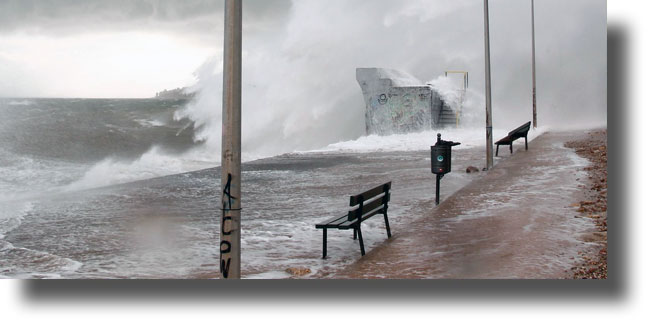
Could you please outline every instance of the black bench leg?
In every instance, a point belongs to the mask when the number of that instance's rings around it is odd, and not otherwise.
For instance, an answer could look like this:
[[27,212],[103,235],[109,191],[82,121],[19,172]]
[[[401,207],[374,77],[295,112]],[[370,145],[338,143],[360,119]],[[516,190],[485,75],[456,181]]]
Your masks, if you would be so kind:
[[525,150],[528,150],[528,146],[527,137],[525,137]]
[[357,239],[357,230],[355,229],[353,229],[353,238],[354,240]]
[[391,233],[389,224],[388,219],[387,213],[384,213],[384,217],[387,231],[388,238],[391,238]]
[[511,142],[510,147],[510,151],[512,155],[513,152],[513,146]]
[[322,258],[325,259],[326,259],[327,253],[327,228],[323,228],[323,254]]
[[498,157],[499,147],[499,146],[498,144],[496,150],[496,155],[494,155]]
[[359,241],[360,246],[361,254],[363,257],[365,254],[365,250],[360,227],[358,227],[357,230]]

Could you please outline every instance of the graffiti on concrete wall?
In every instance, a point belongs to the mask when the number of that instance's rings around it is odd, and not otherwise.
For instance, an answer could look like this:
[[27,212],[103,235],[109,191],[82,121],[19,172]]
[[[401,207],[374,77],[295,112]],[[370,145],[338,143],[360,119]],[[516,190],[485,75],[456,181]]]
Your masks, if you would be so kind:
[[431,127],[431,89],[428,87],[390,87],[387,93],[382,93],[371,97],[367,106],[366,115],[367,124],[369,133],[380,134],[403,133],[416,131],[429,130]]

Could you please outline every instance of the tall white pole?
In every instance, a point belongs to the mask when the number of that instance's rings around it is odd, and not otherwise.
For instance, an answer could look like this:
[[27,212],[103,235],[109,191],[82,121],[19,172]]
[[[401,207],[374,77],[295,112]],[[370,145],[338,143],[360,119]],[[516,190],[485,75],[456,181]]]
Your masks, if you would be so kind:
[[241,64],[242,42],[242,0],[225,0],[224,55],[223,80],[222,147],[221,180],[223,186],[221,202],[220,265],[221,278],[240,279],[241,194]]
[[485,44],[485,76],[486,98],[486,169],[489,170],[493,167],[493,147],[492,124],[492,109],[491,86],[490,57],[489,27],[488,0],[484,0],[484,6]]
[[532,18],[532,70],[533,92],[533,127],[537,129],[537,107],[536,86],[536,74],[535,51],[535,37],[534,14],[534,0],[531,0]]

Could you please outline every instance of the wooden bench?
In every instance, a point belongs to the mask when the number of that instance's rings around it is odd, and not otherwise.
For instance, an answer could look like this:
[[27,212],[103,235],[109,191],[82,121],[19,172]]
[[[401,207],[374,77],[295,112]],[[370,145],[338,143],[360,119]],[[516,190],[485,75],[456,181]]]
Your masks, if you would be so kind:
[[361,229],[361,223],[366,220],[378,214],[382,214],[384,217],[388,239],[391,235],[390,228],[387,214],[388,204],[390,197],[391,181],[357,195],[350,196],[350,202],[349,204],[351,208],[346,215],[334,217],[316,225],[316,229],[323,229],[323,257],[325,260],[327,253],[327,229],[333,229],[346,230],[353,229],[353,239],[359,239],[361,253],[364,257],[365,252]]
[[509,132],[507,136],[494,143],[497,145],[496,152],[496,156],[498,156],[499,148],[500,145],[509,145],[511,154],[513,153],[513,148],[512,146],[514,141],[520,138],[525,138],[525,147],[527,151],[528,149],[527,135],[530,129],[531,122],[529,121],[521,126],[510,132]]

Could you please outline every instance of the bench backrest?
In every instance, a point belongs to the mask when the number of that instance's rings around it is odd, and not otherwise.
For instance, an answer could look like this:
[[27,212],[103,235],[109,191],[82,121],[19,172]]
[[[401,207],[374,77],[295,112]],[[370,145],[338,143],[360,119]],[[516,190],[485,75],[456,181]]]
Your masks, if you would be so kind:
[[351,221],[359,218],[363,215],[375,210],[379,210],[382,206],[386,211],[387,205],[390,199],[391,181],[366,191],[360,194],[351,196],[349,205],[352,207],[357,206],[356,208],[350,210],[348,216],[348,220]]
[[530,129],[531,122],[530,121],[510,132],[508,134],[509,137],[519,136],[520,137],[525,137]]

